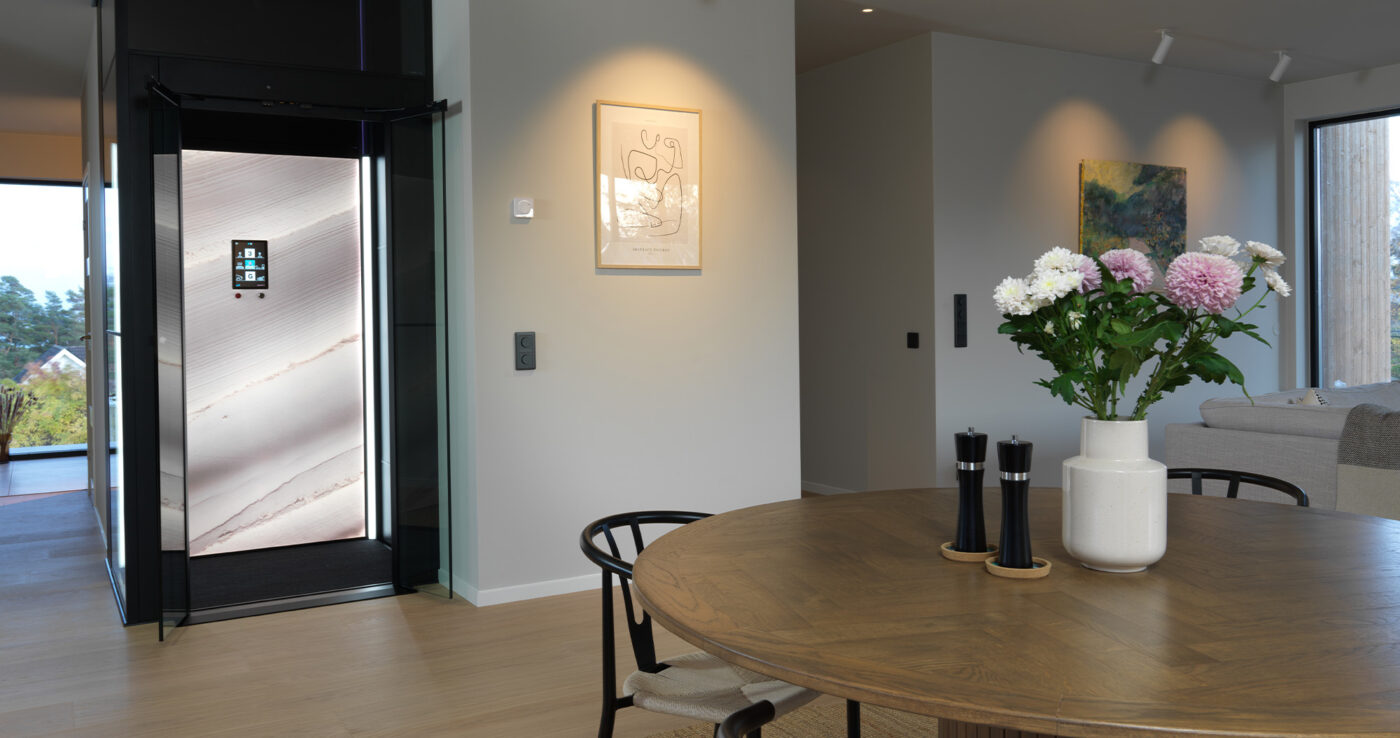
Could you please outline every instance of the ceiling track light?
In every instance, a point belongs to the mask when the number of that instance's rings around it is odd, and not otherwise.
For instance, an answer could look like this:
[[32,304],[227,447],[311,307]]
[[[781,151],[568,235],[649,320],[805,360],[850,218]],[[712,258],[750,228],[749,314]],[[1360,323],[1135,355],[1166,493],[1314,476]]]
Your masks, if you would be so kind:
[[1151,58],[1152,63],[1159,65],[1163,63],[1174,40],[1168,29],[1159,30],[1160,36],[1159,44]]
[[1284,51],[1277,51],[1276,53],[1278,58],[1275,66],[1269,76],[1270,81],[1276,83],[1280,82],[1288,67],[1291,62],[1291,56]]

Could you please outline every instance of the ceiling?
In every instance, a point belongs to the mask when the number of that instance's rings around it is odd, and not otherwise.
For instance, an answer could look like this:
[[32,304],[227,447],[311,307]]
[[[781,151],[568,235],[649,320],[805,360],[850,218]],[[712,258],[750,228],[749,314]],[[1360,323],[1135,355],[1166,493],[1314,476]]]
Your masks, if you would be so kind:
[[91,0],[0,0],[0,131],[78,135],[80,128],[80,98],[83,81],[83,67],[92,37],[95,13]]
[[[1266,80],[1276,61],[1275,50],[1286,50],[1293,59],[1282,81],[1294,82],[1400,63],[1400,46],[1394,35],[1400,24],[1400,2],[1389,0],[1019,0],[797,0],[797,70],[801,72],[928,31],[935,31],[1147,63],[1157,46],[1159,29],[1170,29],[1175,39],[1164,65],[1253,79]],[[861,14],[861,7],[874,8],[874,13]]]
[[[936,31],[1142,62],[1148,61],[1158,42],[1158,29],[1169,28],[1176,38],[1165,65],[1254,79],[1265,79],[1276,61],[1275,50],[1286,49],[1294,59],[1283,80],[1292,82],[1400,63],[1400,45],[1393,36],[1400,23],[1400,2],[1393,0],[1029,0],[796,0],[796,63],[799,73],[919,34]],[[0,0],[0,131],[78,134],[82,68],[91,38],[94,11],[91,0]],[[876,9],[872,14],[859,13],[862,6]]]

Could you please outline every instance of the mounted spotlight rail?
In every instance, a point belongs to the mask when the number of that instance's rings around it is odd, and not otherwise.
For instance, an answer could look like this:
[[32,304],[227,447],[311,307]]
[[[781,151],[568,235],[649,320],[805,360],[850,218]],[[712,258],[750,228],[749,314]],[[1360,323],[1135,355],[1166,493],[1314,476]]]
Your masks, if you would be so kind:
[[1285,51],[1280,50],[1276,52],[1277,56],[1277,61],[1275,66],[1269,76],[1270,81],[1276,83],[1280,82],[1288,67],[1291,62],[1291,56]]
[[1152,63],[1159,65],[1163,63],[1174,40],[1174,36],[1172,36],[1168,29],[1159,29],[1160,38],[1159,43],[1154,53],[1151,58]]

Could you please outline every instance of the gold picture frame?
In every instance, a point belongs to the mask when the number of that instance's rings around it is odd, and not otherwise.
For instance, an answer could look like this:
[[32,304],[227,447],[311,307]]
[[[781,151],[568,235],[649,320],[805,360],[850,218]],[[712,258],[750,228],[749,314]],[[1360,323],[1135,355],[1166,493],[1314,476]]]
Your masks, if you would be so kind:
[[601,269],[701,269],[701,110],[599,100],[595,104],[595,265]]

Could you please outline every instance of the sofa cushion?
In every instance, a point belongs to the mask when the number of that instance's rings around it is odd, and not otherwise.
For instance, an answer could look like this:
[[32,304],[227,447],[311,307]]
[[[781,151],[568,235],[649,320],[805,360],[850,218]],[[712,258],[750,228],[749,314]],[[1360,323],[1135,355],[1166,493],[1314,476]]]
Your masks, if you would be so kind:
[[1340,439],[1350,408],[1360,404],[1376,404],[1400,410],[1400,381],[1316,391],[1325,405],[1301,404],[1309,389],[1295,389],[1255,397],[1253,403],[1245,397],[1211,399],[1201,404],[1201,416],[1207,426],[1235,430],[1300,435],[1331,439]]
[[1400,380],[1359,386],[1329,389],[1323,388],[1317,391],[1326,404],[1348,408],[1363,404],[1375,404],[1393,410],[1400,410]]

